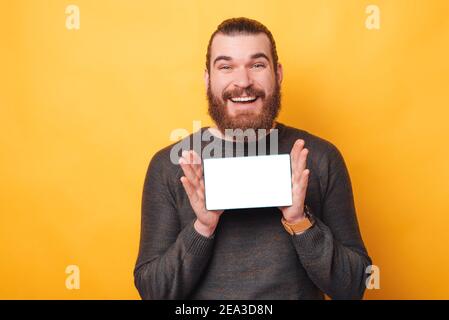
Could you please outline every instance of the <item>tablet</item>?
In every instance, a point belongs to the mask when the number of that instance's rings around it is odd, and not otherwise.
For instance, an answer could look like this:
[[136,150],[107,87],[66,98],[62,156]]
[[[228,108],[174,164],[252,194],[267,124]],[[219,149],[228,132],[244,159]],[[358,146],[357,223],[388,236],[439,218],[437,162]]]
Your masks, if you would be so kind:
[[269,207],[288,206],[292,205],[292,186],[290,154],[217,158],[203,159],[203,169],[205,188],[205,201],[207,210],[237,209],[248,208]]

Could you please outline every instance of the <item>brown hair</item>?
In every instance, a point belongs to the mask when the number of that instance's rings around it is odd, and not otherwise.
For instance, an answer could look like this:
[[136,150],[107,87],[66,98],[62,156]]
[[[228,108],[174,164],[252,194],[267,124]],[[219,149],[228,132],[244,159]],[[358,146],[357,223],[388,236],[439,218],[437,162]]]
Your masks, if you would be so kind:
[[258,21],[243,17],[233,18],[225,20],[220,24],[211,36],[208,44],[206,58],[206,68],[209,73],[210,71],[210,56],[211,46],[213,39],[217,33],[219,33],[230,36],[238,34],[242,34],[246,35],[263,33],[267,35],[271,44],[271,55],[273,59],[273,63],[274,71],[277,71],[278,58],[275,41],[271,33],[268,28]]

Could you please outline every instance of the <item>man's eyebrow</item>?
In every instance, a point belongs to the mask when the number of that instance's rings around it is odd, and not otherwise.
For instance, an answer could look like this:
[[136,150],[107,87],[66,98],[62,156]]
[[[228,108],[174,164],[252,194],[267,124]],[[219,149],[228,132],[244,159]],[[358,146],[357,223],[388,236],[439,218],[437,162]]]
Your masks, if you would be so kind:
[[[262,52],[258,52],[260,53],[256,53],[250,56],[251,59],[264,58],[268,61],[270,62],[270,60],[268,56]],[[232,59],[232,57],[223,55],[219,55],[221,56],[218,56],[214,59],[213,64],[214,65],[220,60],[231,61]]]
[[261,52],[257,53],[256,53],[250,56],[251,59],[264,58],[268,61],[270,62],[270,60],[267,55]]
[[218,56],[214,59],[213,64],[214,66],[216,62],[220,60],[232,61],[231,60],[233,59],[229,56],[228,56],[220,55],[222,56]]

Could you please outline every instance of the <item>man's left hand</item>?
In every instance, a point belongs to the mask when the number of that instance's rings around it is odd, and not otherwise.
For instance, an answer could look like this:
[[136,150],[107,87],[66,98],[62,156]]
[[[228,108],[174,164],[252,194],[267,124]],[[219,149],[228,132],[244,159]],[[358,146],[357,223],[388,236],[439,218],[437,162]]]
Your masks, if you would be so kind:
[[295,141],[290,154],[292,170],[292,205],[290,206],[279,207],[285,220],[289,223],[293,224],[302,221],[305,217],[304,208],[304,204],[310,171],[311,170],[306,169],[306,161],[308,153],[308,149],[304,148],[305,140],[299,139]]

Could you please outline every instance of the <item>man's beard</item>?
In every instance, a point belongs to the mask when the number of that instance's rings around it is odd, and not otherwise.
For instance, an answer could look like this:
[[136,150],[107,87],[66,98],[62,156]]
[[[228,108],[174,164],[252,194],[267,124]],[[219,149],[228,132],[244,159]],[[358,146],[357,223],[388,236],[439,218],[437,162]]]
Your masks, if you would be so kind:
[[[255,89],[251,87],[244,89],[239,89],[223,92],[222,96],[222,100],[217,97],[212,93],[210,81],[207,91],[208,106],[208,112],[220,131],[224,134],[226,129],[231,129],[233,130],[240,129],[244,132],[248,129],[254,129],[258,134],[258,129],[265,129],[267,134],[273,126],[274,121],[277,117],[279,113],[281,105],[281,97],[280,86],[276,78],[275,87],[271,95],[266,96],[263,90]],[[230,116],[227,109],[227,102],[229,98],[241,96],[245,92],[247,96],[257,96],[264,101],[260,114],[255,114],[253,110],[239,112],[234,116]]]

